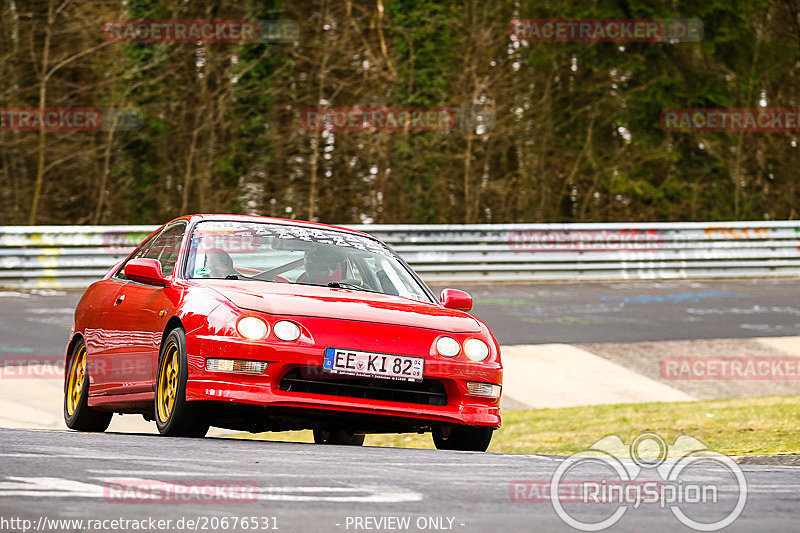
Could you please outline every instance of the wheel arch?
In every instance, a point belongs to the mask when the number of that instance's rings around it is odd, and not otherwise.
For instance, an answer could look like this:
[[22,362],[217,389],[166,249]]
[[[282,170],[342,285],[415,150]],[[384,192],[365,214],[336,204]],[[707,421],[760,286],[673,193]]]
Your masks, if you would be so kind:
[[181,320],[176,316],[172,316],[167,323],[162,334],[159,346],[159,353],[165,341],[167,336],[173,329],[180,328],[185,332],[186,330]]
[[75,333],[69,342],[66,349],[64,361],[64,387],[66,391],[69,374],[69,368],[73,355],[74,349],[77,344],[82,341],[85,343],[85,339],[82,333],[78,332],[79,333]]

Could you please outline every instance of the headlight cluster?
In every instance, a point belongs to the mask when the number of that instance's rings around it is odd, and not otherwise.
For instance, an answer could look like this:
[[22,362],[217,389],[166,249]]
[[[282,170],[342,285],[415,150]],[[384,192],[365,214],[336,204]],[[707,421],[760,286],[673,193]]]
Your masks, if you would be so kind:
[[470,338],[464,342],[464,351],[468,358],[477,362],[485,360],[489,354],[489,349],[486,343],[476,338]]
[[[471,360],[476,362],[480,362],[486,359],[490,353],[488,345],[480,339],[474,338],[470,338],[465,341],[463,345],[464,354]],[[445,357],[454,357],[461,353],[461,346],[455,339],[445,336],[441,336],[435,342],[435,346],[436,352]]]
[[[237,331],[244,337],[252,341],[256,341],[265,338],[269,333],[269,325],[263,320],[257,317],[252,316],[248,316],[240,319],[237,323]],[[300,327],[294,323],[286,320],[282,320],[275,323],[273,327],[273,332],[278,339],[285,341],[295,341],[300,337],[301,333]]]
[[457,356],[461,352],[461,348],[459,344],[455,339],[448,337],[444,336],[437,339],[436,344],[436,349],[439,354],[446,357],[453,357]]
[[299,326],[292,322],[283,320],[276,323],[273,328],[273,331],[276,337],[284,341],[293,341],[299,339],[301,332]]
[[252,341],[260,340],[268,335],[269,331],[269,327],[267,323],[257,317],[249,316],[240,319],[237,324],[237,330],[242,336]]

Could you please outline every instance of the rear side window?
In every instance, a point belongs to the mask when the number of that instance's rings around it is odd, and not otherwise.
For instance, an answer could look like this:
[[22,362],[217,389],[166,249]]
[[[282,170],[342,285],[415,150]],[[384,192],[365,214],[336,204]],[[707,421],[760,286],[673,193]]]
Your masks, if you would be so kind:
[[[151,245],[158,234],[154,234],[148,238],[128,260],[129,261],[133,259],[140,258],[145,254]],[[114,276],[115,279],[128,280],[124,273],[124,267],[127,262],[122,265]]]
[[186,228],[186,222],[180,222],[166,228],[155,240],[143,256],[143,258],[150,258],[159,260],[162,267],[162,274],[166,276],[170,275],[174,269],[179,255],[180,247]]

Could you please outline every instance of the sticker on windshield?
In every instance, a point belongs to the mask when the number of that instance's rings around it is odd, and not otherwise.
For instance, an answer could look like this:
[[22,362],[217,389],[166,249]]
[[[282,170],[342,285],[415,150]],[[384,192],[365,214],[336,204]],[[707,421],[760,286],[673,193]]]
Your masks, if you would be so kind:
[[243,228],[243,223],[235,221],[205,221],[198,225],[198,230],[202,227],[202,232],[214,232],[233,231]]
[[203,268],[199,268],[195,271],[195,275],[200,276],[208,275],[211,272],[209,268],[201,267]]
[[[305,241],[310,243],[323,244],[350,248],[391,257],[391,252],[382,244],[369,238],[343,232],[310,227],[294,226],[274,224],[216,221],[199,223],[194,232],[194,237],[206,241],[210,236],[219,237],[223,232],[234,231],[234,238],[244,239],[246,251],[256,252],[262,243],[261,239],[271,237],[275,239]],[[218,246],[226,251],[226,246]]]

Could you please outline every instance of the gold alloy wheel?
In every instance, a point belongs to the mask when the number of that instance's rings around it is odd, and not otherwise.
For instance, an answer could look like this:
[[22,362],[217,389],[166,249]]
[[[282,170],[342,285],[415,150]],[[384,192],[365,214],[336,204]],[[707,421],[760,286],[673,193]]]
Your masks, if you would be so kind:
[[178,347],[175,342],[170,342],[166,348],[159,371],[158,387],[157,392],[157,405],[159,420],[163,423],[168,421],[174,407],[178,390],[179,354]]
[[70,417],[74,415],[82,393],[86,374],[86,349],[83,343],[74,357],[70,370],[69,379],[67,389],[67,413]]

